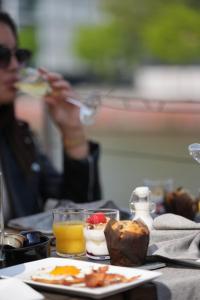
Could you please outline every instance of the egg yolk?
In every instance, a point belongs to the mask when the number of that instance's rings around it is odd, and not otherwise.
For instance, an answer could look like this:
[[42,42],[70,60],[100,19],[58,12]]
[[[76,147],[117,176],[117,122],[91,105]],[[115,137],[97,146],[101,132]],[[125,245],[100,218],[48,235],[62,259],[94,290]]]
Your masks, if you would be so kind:
[[78,267],[72,266],[57,266],[49,273],[52,275],[69,275],[74,276],[80,273],[80,269],[76,268]]

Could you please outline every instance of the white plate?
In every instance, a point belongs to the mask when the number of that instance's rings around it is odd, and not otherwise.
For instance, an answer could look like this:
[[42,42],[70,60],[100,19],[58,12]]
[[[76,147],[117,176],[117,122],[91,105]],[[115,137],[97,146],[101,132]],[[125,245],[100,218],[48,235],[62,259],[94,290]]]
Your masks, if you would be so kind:
[[72,265],[82,269],[87,268],[91,266],[102,266],[102,264],[64,258],[56,258],[53,257],[13,266],[6,268],[0,270],[0,274],[1,278],[16,277],[33,286],[47,290],[60,292],[68,294],[75,294],[83,296],[86,296],[97,299],[112,295],[132,288],[154,279],[161,275],[162,273],[155,271],[151,271],[134,268],[121,267],[115,266],[109,266],[109,273],[115,273],[125,275],[126,277],[130,277],[140,275],[138,279],[132,282],[128,283],[115,284],[105,287],[91,288],[76,286],[64,286],[60,285],[35,282],[31,280],[31,276],[39,269],[47,267],[51,267],[66,265]]

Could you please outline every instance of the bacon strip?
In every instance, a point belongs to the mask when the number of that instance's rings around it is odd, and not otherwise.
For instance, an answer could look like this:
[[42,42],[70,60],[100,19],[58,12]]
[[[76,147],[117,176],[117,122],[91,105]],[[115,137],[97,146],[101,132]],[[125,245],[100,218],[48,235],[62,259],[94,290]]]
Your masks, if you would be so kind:
[[52,284],[64,285],[69,286],[82,283],[87,287],[91,288],[108,286],[113,284],[122,283],[127,283],[132,282],[136,280],[140,277],[140,275],[134,276],[130,278],[127,278],[126,276],[119,274],[111,273],[107,273],[108,269],[109,271],[109,266],[102,266],[97,269],[93,269],[91,273],[87,274],[83,277],[71,276],[69,278],[65,277],[64,279],[49,279],[33,276],[31,279],[38,282]]

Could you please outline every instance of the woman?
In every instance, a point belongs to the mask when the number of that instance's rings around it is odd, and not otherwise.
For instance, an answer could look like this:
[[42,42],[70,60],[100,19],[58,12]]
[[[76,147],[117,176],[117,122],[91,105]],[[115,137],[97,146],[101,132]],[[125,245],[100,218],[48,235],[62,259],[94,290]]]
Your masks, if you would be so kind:
[[3,174],[5,185],[5,198],[4,202],[5,218],[7,221],[11,218],[37,213],[42,211],[46,198],[66,198],[78,202],[85,202],[101,199],[98,171],[98,163],[99,147],[95,143],[87,142],[83,127],[79,119],[79,109],[75,106],[63,100],[72,95],[72,90],[69,84],[58,74],[48,72],[45,70],[41,70],[42,74],[49,83],[51,87],[51,94],[43,98],[53,120],[59,129],[63,140],[64,169],[63,174],[58,174],[47,158],[39,152],[35,144],[28,125],[15,117],[15,108],[14,104],[17,92],[16,83],[19,79],[19,70],[27,62],[30,57],[30,51],[18,48],[17,33],[16,27],[13,21],[7,13],[0,12],[0,170]]

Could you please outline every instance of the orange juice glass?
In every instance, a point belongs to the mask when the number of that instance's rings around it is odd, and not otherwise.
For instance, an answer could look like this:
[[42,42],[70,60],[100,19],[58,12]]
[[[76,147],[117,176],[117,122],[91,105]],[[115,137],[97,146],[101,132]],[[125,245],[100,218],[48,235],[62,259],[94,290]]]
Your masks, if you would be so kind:
[[60,208],[53,210],[53,232],[56,239],[56,252],[59,256],[66,257],[71,257],[80,256],[85,254],[85,239],[83,233],[84,221],[84,217],[83,210],[76,210],[68,209],[68,210]]

